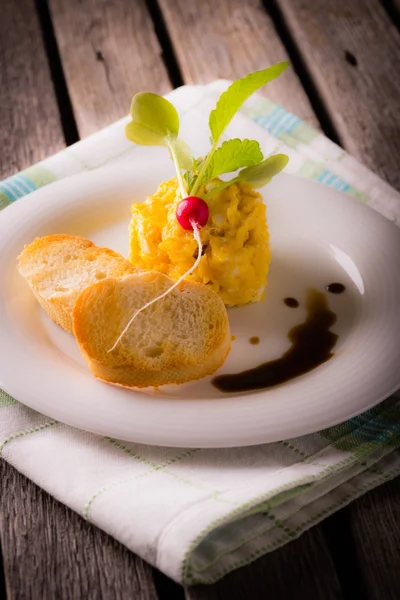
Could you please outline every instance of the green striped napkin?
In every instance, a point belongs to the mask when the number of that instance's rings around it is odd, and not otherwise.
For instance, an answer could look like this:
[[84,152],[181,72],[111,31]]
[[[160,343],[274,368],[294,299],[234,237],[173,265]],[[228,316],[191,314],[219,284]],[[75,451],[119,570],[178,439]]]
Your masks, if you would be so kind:
[[[110,534],[177,581],[187,584],[212,583],[229,572],[286,543],[333,512],[374,487],[396,476],[400,471],[400,396],[394,395],[371,410],[342,424],[311,435],[262,446],[225,450],[175,449],[151,447],[98,436],[63,425],[24,406],[0,390],[0,455],[55,497]],[[357,198],[400,226],[400,195],[329,140],[293,115],[262,97],[256,95],[247,103],[230,128],[230,136],[250,135],[260,140],[264,154],[283,150],[290,156],[288,171],[320,182]],[[134,160],[138,150],[123,137],[126,118],[117,123],[48,159],[7,179],[0,184],[0,209],[38,188],[58,179],[83,171]],[[207,141],[206,117],[227,82],[218,81],[206,86],[184,86],[169,95],[181,114],[183,136],[200,154]],[[198,135],[205,131],[204,141]]]

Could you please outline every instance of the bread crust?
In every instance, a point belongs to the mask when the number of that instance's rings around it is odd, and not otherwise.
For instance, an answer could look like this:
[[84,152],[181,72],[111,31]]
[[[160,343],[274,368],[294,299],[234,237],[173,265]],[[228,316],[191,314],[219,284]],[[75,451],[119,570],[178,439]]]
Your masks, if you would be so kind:
[[[48,236],[37,238],[31,243],[27,245],[18,257],[18,268],[20,273],[27,281],[33,293],[41,306],[52,320],[68,332],[73,334],[72,312],[75,301],[82,289],[77,288],[61,293],[56,293],[51,295],[43,294],[37,279],[42,283],[45,278],[50,276],[50,269],[46,274],[46,260],[57,248],[65,248],[65,254],[73,253],[82,259],[80,268],[83,274],[87,275],[88,257],[92,266],[107,258],[106,270],[102,264],[101,269],[108,272],[104,276],[122,276],[136,272],[134,266],[121,255],[107,248],[99,248],[91,241],[81,237],[67,234],[54,234]],[[61,288],[63,282],[59,280]]]
[[[109,302],[110,307],[115,305],[106,299],[114,294],[129,294],[129,286],[139,285],[143,278],[153,277],[162,282],[168,281],[169,286],[173,281],[168,277],[157,272],[148,272],[144,274],[136,274],[117,280],[108,279],[86,288],[79,296],[74,307],[73,316],[74,333],[81,351],[94,376],[99,379],[108,383],[128,388],[157,387],[168,384],[180,384],[202,378],[213,374],[221,367],[230,351],[231,343],[231,336],[226,308],[218,295],[201,284],[190,282],[184,282],[177,293],[177,301],[188,293],[195,294],[203,305],[207,305],[203,318],[213,323],[213,329],[209,329],[207,339],[203,339],[201,345],[204,349],[195,356],[187,351],[185,344],[175,345],[173,351],[165,350],[162,357],[153,361],[143,354],[132,344],[131,349],[118,352],[118,347],[111,353],[104,352],[104,347],[98,343],[99,332],[94,330],[92,308],[95,303],[102,317],[102,339],[108,340],[109,347],[115,338],[106,331],[107,326],[114,331],[113,321],[119,316],[111,314],[108,307],[101,307],[102,302]],[[149,327],[157,327],[161,335],[164,320],[168,317],[159,312],[157,324],[149,323]],[[187,331],[189,337],[199,335],[197,331]],[[188,303],[187,310],[193,310],[193,303]],[[105,319],[103,312],[108,315]]]
[[[157,318],[154,323],[147,320],[152,313],[148,309],[142,313],[142,337],[151,339],[155,332],[161,331],[167,322],[172,323],[165,331],[165,344],[160,357],[141,351],[139,341],[121,355],[121,348],[110,354],[106,352],[122,329],[116,329],[115,318],[125,320],[129,307],[118,314],[115,306],[133,289],[138,307],[163,292],[173,284],[173,280],[158,272],[138,272],[130,262],[112,250],[98,247],[92,242],[82,237],[65,234],[55,234],[36,239],[25,247],[18,258],[18,270],[27,281],[39,303],[53,321],[75,336],[81,351],[94,376],[107,383],[128,388],[158,387],[167,384],[179,384],[199,379],[212,374],[223,364],[230,350],[231,337],[227,312],[223,302],[217,294],[202,284],[184,281],[168,298],[170,313],[163,314],[163,302],[155,303]],[[102,305],[110,294],[114,294],[108,313],[102,310]],[[175,336],[175,331],[183,328],[183,321],[186,328],[182,339]],[[96,349],[95,333],[101,337],[99,348]],[[107,331],[114,328],[111,336],[107,341]],[[198,331],[190,323],[196,323],[200,326]],[[170,316],[175,310],[175,318]]]

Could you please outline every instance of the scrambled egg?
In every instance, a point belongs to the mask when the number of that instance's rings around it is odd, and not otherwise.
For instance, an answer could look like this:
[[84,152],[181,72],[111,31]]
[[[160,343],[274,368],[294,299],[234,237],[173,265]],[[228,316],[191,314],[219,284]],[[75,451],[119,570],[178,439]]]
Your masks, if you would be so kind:
[[[219,294],[227,306],[237,306],[260,300],[266,285],[271,255],[266,217],[266,208],[259,193],[247,183],[239,182],[211,196],[207,201],[210,213],[208,223],[200,232],[203,248],[203,255],[198,267],[188,279],[208,285]],[[130,230],[130,261],[142,270],[156,270],[177,279],[192,266],[197,255],[197,245],[192,232],[184,230],[178,223],[175,213],[179,199],[176,179],[161,183],[155,194],[147,198],[143,204],[132,204],[132,218]],[[210,188],[205,189],[199,190],[200,194]]]

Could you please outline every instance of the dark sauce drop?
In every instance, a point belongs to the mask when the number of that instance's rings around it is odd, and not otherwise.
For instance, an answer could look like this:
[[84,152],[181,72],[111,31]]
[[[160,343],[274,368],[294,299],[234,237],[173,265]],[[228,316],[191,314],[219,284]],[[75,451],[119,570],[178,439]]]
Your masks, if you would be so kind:
[[236,392],[268,388],[288,381],[312,370],[330,359],[333,355],[332,350],[336,343],[338,336],[329,330],[336,321],[336,314],[329,309],[325,295],[316,290],[310,290],[307,295],[306,304],[307,317],[304,322],[292,328],[288,333],[288,337],[292,343],[291,347],[279,358],[262,364],[257,367],[236,374],[226,375],[221,375],[213,379],[213,385],[223,392]]
[[326,289],[327,291],[334,294],[340,294],[344,292],[346,288],[345,287],[343,284],[339,283],[332,283],[328,285],[327,284]]
[[261,339],[257,336],[254,336],[250,338],[249,341],[252,345],[256,345],[259,344],[260,340]]
[[286,297],[283,301],[284,301],[285,305],[291,308],[296,308],[299,306],[299,302],[294,298],[290,297]]

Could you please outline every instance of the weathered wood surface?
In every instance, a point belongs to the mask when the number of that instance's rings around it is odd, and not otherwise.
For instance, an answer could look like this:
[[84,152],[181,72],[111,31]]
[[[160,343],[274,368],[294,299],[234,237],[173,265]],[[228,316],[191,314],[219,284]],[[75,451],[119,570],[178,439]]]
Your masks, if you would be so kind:
[[[288,55],[261,0],[203,0],[199,2],[195,0],[160,0],[160,4],[185,83],[207,83],[218,78],[235,79],[252,71],[264,68],[279,61],[288,60]],[[315,126],[320,127],[308,98],[294,70],[290,69],[278,79],[270,84],[262,91],[271,99]]]
[[399,553],[400,543],[400,477],[375,489],[353,502],[347,507],[323,521],[322,526],[345,598],[355,598],[364,600],[394,600],[400,598],[400,579],[399,575],[400,561]]
[[102,598],[120,600],[135,598],[142,600],[156,600],[157,596],[153,582],[151,567],[138,558],[102,531],[90,525],[79,516],[56,501],[1,460],[0,465],[0,479],[2,483],[0,495],[0,532],[8,600],[26,599],[59,600],[82,599],[89,600]]
[[347,522],[351,536],[354,541],[355,560],[364,585],[364,589],[368,591],[368,600],[398,600],[400,596],[400,477],[375,489],[354,503],[350,504],[346,511]]
[[[151,568],[108,536],[90,525],[78,516],[43,492],[0,459],[0,543],[3,559],[8,600],[19,600],[88,598],[139,598],[145,600],[154,600],[156,596]],[[33,0],[3,0],[1,7],[0,31],[0,128],[2,143],[0,158],[0,179],[30,165],[63,148],[65,144],[59,111]],[[0,576],[0,598],[2,585]]]
[[0,130],[1,134],[0,177],[4,178],[32,164],[61,149],[65,144],[57,104],[39,24],[33,0],[2,0],[0,22]]
[[400,0],[381,0],[381,2],[393,23],[400,29]]
[[347,150],[395,187],[400,190],[399,158],[400,154],[400,112],[399,108],[400,84],[399,70],[400,58],[399,32],[378,0],[331,0],[276,0],[280,8],[297,46],[306,64],[344,146]]
[[[398,122],[395,114],[398,91],[395,68],[399,35],[379,1],[342,0],[264,0],[274,19],[280,6],[284,23],[296,44],[344,145],[380,174],[397,184]],[[130,598],[146,600],[183,598],[183,590],[159,574],[116,542],[49,497],[5,463],[0,461],[0,535],[9,599]],[[400,488],[399,479],[368,494],[290,544],[229,575],[213,587],[186,589],[187,600],[220,599],[256,600],[266,597],[281,599],[364,598],[374,600],[399,598]],[[156,36],[147,5],[155,16],[154,0],[100,0],[49,0],[58,47],[81,137],[126,114],[132,93],[146,88],[165,93],[179,77],[161,58],[165,50]],[[3,0],[0,23],[0,127],[4,147],[0,157],[1,178],[64,147],[65,114],[60,115],[38,20],[34,0]],[[185,82],[202,82],[219,77],[233,78],[287,57],[288,38],[281,41],[261,0],[230,1],[159,0]],[[312,123],[316,117],[297,77],[292,71],[267,89],[269,96]],[[380,107],[375,123],[369,122]]]
[[399,558],[400,540],[400,477],[360,498],[286,546],[231,574],[213,586],[192,588],[186,591],[186,600],[251,600],[264,597],[297,600],[356,598],[362,600],[397,600],[400,596]]
[[288,600],[340,600],[344,599],[334,566],[323,535],[320,528],[316,527],[289,544],[261,558],[249,565],[233,572],[211,587],[207,586],[199,586],[186,590],[186,600],[261,600],[265,598]]
[[162,53],[145,0],[137,0],[130,2],[123,0],[87,0],[83,3],[79,0],[49,0],[51,13],[61,59],[80,137],[84,137],[127,115],[133,94],[143,90],[164,93],[172,87],[162,58]]

